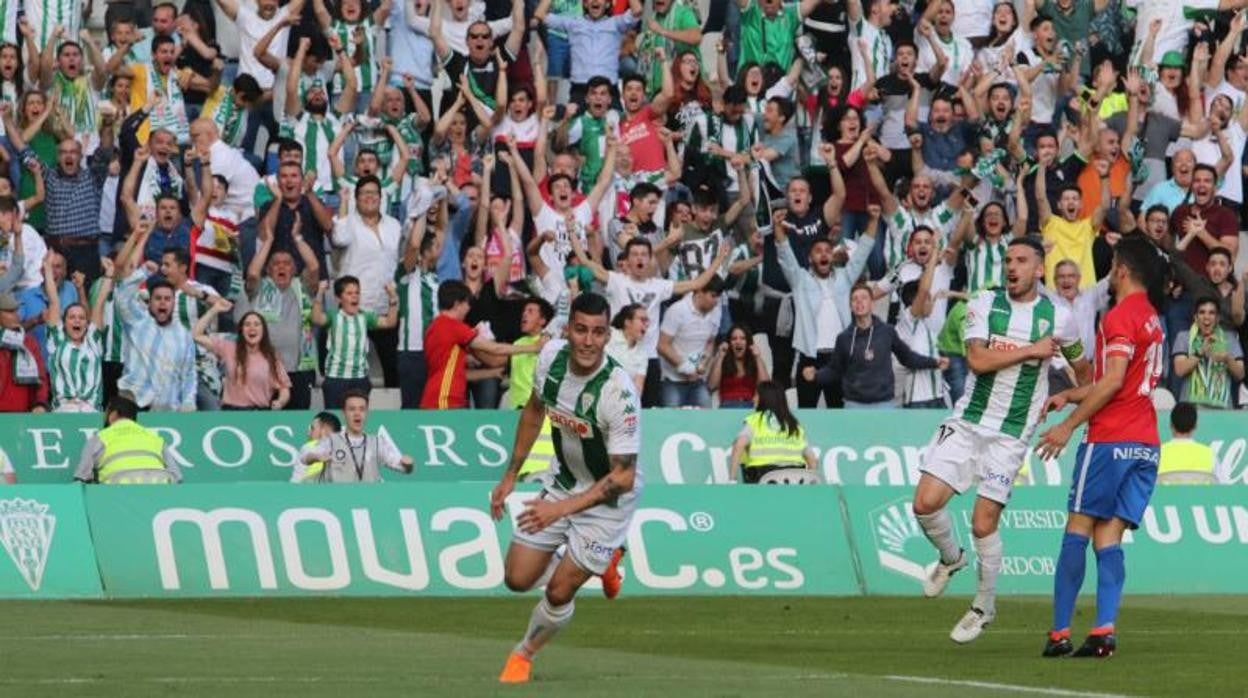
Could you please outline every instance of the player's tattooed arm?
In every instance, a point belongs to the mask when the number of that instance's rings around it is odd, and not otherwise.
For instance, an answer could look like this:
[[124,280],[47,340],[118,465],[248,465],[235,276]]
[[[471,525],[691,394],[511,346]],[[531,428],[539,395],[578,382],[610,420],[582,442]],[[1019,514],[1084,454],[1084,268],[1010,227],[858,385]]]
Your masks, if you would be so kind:
[[966,340],[966,356],[969,369],[977,375],[995,372],[1026,361],[1041,360],[1055,356],[1061,348],[1052,337],[1046,337],[1036,342],[1011,349],[990,349],[986,340],[977,338]]
[[637,455],[632,454],[610,456],[611,469],[607,476],[602,480],[603,490],[603,501],[613,501],[622,495],[633,489],[636,471]]

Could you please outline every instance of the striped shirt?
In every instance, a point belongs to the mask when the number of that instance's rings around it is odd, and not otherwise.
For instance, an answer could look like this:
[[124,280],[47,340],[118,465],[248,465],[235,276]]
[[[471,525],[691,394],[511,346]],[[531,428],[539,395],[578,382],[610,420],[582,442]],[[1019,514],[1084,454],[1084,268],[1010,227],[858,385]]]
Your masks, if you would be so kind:
[[399,327],[398,351],[422,351],[424,332],[429,325],[436,311],[436,298],[439,281],[436,273],[424,271],[418,268],[407,274],[401,265],[396,275],[397,294],[399,298]]
[[[42,0],[28,1],[22,3],[26,21],[34,31],[34,43],[41,52],[58,26],[65,27],[65,37],[77,42],[80,29],[82,28],[83,0]],[[17,0],[7,0],[17,6]]]
[[[111,290],[108,298],[105,302],[103,316],[104,326],[101,330],[103,334],[103,346],[102,357],[104,362],[123,362],[123,329],[120,314],[115,311],[115,295]],[[95,305],[103,282],[102,278],[95,281],[89,294],[91,308]]]
[[[175,318],[191,333],[200,316],[207,311],[214,297],[220,295],[210,286],[191,280],[186,284],[205,295],[203,300],[178,290],[175,295]],[[195,343],[196,369],[198,385],[203,387],[214,395],[220,395],[222,386],[219,363],[212,352]],[[208,328],[210,333],[215,330],[215,325]]]
[[328,353],[323,374],[328,378],[355,379],[368,377],[368,358],[370,346],[367,332],[377,327],[378,319],[376,314],[370,311],[361,310],[354,314],[346,314],[337,309],[326,310],[329,323]]
[[943,203],[923,211],[919,211],[899,205],[896,211],[887,218],[888,232],[886,243],[886,263],[888,268],[896,268],[908,259],[907,250],[910,237],[917,226],[926,226],[932,229],[938,241],[942,244],[947,241],[956,213]]
[[[631,376],[605,355],[601,367],[591,375],[581,377],[570,368],[570,347],[566,341],[555,340],[548,343],[539,355],[533,386],[545,404],[552,427],[552,436],[557,460],[552,469],[555,484],[567,491],[582,491],[591,487],[610,471],[610,455],[638,454],[640,444],[640,402]],[[638,479],[633,492],[640,492],[641,483]]]
[[[1071,361],[1080,358],[1084,352],[1075,320],[1065,308],[1057,307],[1047,297],[1039,296],[1029,302],[1018,302],[1011,299],[1005,289],[981,292],[967,304],[965,341],[980,340],[986,342],[988,350],[1007,350],[1022,347],[1053,336],[1062,348],[1063,355]],[[1028,360],[993,372],[969,375],[965,392],[955,408],[954,417],[1024,440],[1029,440],[1041,418],[1041,412],[1048,395],[1048,369],[1051,359]]]
[[62,324],[48,326],[47,335],[48,368],[52,385],[52,409],[57,410],[70,400],[86,402],[98,411],[102,405],[102,376],[103,332],[93,325],[89,325],[82,341],[77,343],[71,340]]
[[[354,67],[357,89],[361,93],[374,91],[378,68],[377,28],[371,15],[365,17],[353,24],[341,19],[334,19],[330,31],[338,37],[342,47],[347,50],[353,61],[357,54],[352,36],[358,27],[363,29],[364,43],[359,47],[364,51],[359,64]],[[332,85],[334,94],[340,94],[345,87],[345,80],[340,72],[335,72]]]
[[980,236],[973,244],[969,243],[964,246],[967,269],[967,292],[973,294],[983,290],[1004,287],[1005,257],[1008,247],[1008,239],[1002,235],[994,242]]
[[139,267],[119,285],[115,298],[116,308],[123,326],[125,369],[117,388],[130,392],[139,406],[160,410],[193,411],[196,405],[195,345],[189,332],[180,322],[172,321],[165,325],[159,325],[139,298],[139,286],[146,278],[145,270]]

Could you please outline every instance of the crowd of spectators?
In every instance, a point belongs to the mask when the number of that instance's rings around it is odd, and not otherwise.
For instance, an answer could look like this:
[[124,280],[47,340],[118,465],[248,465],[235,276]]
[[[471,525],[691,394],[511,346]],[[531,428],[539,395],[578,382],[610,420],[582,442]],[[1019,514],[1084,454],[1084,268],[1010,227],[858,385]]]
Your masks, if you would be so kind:
[[[119,391],[149,410],[282,409],[341,408],[345,395],[396,387],[404,409],[521,406],[533,387],[533,353],[562,331],[571,297],[592,289],[608,297],[614,317],[609,355],[635,377],[646,407],[749,406],[763,380],[793,389],[801,407],[947,407],[961,395],[967,374],[961,332],[967,297],[1003,285],[1005,247],[1014,236],[1034,236],[1047,250],[1044,294],[1073,309],[1090,352],[1114,246],[1126,235],[1145,235],[1172,263],[1162,314],[1167,340],[1166,387],[1202,409],[1243,405],[1246,276],[1239,265],[1248,134],[1245,0],[800,0],[583,0],[189,0],[179,3],[110,2],[102,35],[87,29],[86,0],[11,1],[0,25],[0,411],[96,411]],[[1059,359],[1054,390],[1074,376]]]

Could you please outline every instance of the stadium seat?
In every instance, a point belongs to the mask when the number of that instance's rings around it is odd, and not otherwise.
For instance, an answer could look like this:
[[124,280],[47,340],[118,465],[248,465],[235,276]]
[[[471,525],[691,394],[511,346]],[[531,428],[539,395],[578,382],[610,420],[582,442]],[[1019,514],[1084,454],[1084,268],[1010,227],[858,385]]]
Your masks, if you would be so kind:
[[823,484],[823,480],[819,472],[801,468],[784,468],[766,473],[759,479],[759,484],[776,485],[816,485]]

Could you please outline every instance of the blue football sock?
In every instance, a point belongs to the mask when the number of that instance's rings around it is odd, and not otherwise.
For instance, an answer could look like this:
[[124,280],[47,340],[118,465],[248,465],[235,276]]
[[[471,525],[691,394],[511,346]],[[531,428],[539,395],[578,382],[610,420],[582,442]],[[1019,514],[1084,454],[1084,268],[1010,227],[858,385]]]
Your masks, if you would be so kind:
[[1055,572],[1054,589],[1054,613],[1053,630],[1057,631],[1069,628],[1074,611],[1077,597],[1084,579],[1086,567],[1086,549],[1090,539],[1080,534],[1065,532]]
[[1125,581],[1125,555],[1120,545],[1116,544],[1096,551],[1098,575],[1096,628],[1113,628],[1120,604]]

